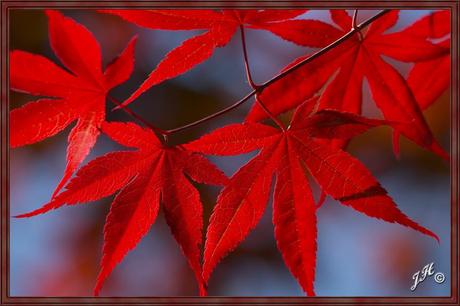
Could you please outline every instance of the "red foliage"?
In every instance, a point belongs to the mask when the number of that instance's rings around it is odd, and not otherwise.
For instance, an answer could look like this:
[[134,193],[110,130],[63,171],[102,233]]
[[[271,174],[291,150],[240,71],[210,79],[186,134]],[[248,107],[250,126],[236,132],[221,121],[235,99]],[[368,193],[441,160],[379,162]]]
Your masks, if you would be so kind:
[[[122,105],[128,105],[151,87],[169,79],[184,73],[206,60],[211,56],[215,48],[225,46],[230,41],[239,26],[246,26],[268,30],[288,40],[292,40],[286,20],[296,17],[306,12],[306,10],[223,10],[219,11],[209,10],[149,10],[145,11],[133,10],[105,10],[105,12],[117,15],[128,21],[150,29],[173,30],[182,30],[205,29],[205,33],[188,39],[180,46],[168,53],[144,82]],[[277,26],[285,24],[288,29],[280,31],[272,27],[273,23]]]
[[450,15],[448,11],[438,11],[423,18],[416,22],[405,31],[406,34],[427,39],[443,39],[435,45],[442,47],[443,52],[433,59],[416,63],[410,73],[407,81],[409,86],[412,90],[417,101],[421,109],[425,109],[435,102],[438,97],[449,87],[450,81]]
[[[386,34],[387,30],[394,26],[398,19],[398,11],[392,11],[371,24],[366,31],[359,31],[353,37],[324,55],[318,60],[304,66],[286,77],[263,92],[260,97],[274,115],[284,112],[302,103],[320,90],[323,90],[319,103],[319,108],[335,109],[360,114],[362,107],[362,85],[364,78],[368,80],[373,99],[385,118],[389,121],[403,123],[394,128],[397,133],[405,136],[419,145],[434,152],[447,160],[448,156],[435,140],[425,120],[415,97],[425,92],[425,88],[419,87],[413,92],[401,74],[393,67],[382,59],[382,55],[406,62],[430,61],[446,54],[446,50],[441,46],[430,43],[425,35],[411,35],[411,30]],[[335,24],[340,27],[341,31],[331,25],[321,29],[321,33],[325,33],[330,42],[344,35],[353,27],[352,18],[343,10],[331,10],[331,17]],[[266,113],[256,104],[248,116],[247,121],[256,121],[266,117]],[[444,78],[449,75],[443,66],[440,68]],[[445,82],[438,87],[445,89]],[[306,44],[302,39],[297,42]],[[433,93],[439,94],[439,90]]]
[[44,206],[34,211],[16,217],[28,217],[41,214],[64,205],[73,205],[97,200],[110,195],[120,190],[113,202],[105,226],[103,257],[95,291],[97,296],[103,282],[113,269],[117,263],[121,261],[128,251],[132,249],[148,231],[155,220],[161,199],[164,205],[165,215],[172,232],[187,258],[200,286],[200,294],[206,294],[201,275],[200,250],[202,235],[202,206],[198,192],[184,175],[186,174],[199,182],[222,185],[227,182],[226,176],[203,157],[183,149],[163,146],[151,130],[144,129],[132,123],[103,123],[102,131],[112,139],[122,145],[139,149],[135,151],[124,151],[109,153],[90,162],[78,171],[75,178],[70,181],[65,190]]
[[47,11],[49,22],[49,36],[52,49],[59,59],[72,73],[60,68],[45,57],[17,50],[10,52],[10,83],[13,90],[20,91],[36,95],[52,97],[56,99],[40,99],[13,110],[10,115],[10,146],[17,147],[41,141],[58,133],[77,119],[77,123],[68,136],[67,163],[64,176],[52,195],[55,196],[66,183],[94,146],[100,133],[99,129],[105,120],[105,98],[109,90],[127,80],[133,71],[135,37],[119,57],[102,72],[101,67],[101,51],[98,43],[90,32],[83,26],[55,11]]
[[311,115],[315,100],[309,100],[298,108],[288,129],[283,131],[258,123],[249,123],[230,125],[215,131],[187,145],[188,149],[207,154],[220,155],[234,155],[261,149],[260,153],[237,172],[220,194],[208,227],[204,258],[203,275],[206,282],[219,260],[238,245],[257,224],[264,211],[268,198],[273,175],[276,175],[273,218],[277,243],[286,263],[307,294],[314,295],[313,285],[316,256],[316,208],[303,166],[305,166],[324,191],[338,201],[366,215],[407,226],[438,239],[435,234],[411,220],[398,209],[393,201],[366,168],[357,160],[344,151],[324,144],[316,139],[348,139],[374,126],[381,125],[380,121],[366,119],[349,113],[345,114],[333,111],[322,111]]
[[[298,19],[307,10],[104,10],[140,26],[160,30],[206,30],[203,34],[192,37],[166,55],[145,81],[120,107],[151,128],[143,128],[131,123],[107,123],[105,117],[105,101],[108,91],[128,79],[133,69],[135,37],[119,57],[103,71],[99,44],[85,27],[55,11],[47,11],[50,42],[54,52],[70,73],[41,56],[15,50],[10,53],[10,83],[13,90],[51,98],[39,99],[11,112],[11,146],[16,147],[37,142],[54,135],[73,122],[78,121],[69,136],[66,170],[49,203],[38,209],[17,217],[30,217],[64,206],[94,201],[118,192],[111,206],[104,230],[103,258],[95,289],[96,296],[113,269],[147,232],[155,221],[161,201],[167,222],[195,274],[201,295],[206,295],[206,285],[217,263],[240,243],[256,225],[264,212],[270,193],[270,185],[275,178],[273,219],[277,244],[287,266],[308,295],[313,296],[317,247],[316,208],[307,174],[311,175],[323,191],[321,203],[326,195],[368,216],[403,225],[438,239],[436,235],[405,215],[364,165],[343,149],[349,140],[375,126],[390,125],[395,131],[395,145],[400,134],[446,159],[447,155],[434,138],[422,113],[449,87],[450,45],[449,11],[434,12],[399,32],[386,33],[398,20],[398,11],[382,12],[366,25],[356,25],[353,18],[342,10],[331,10],[331,17],[335,25],[316,20]],[[302,46],[323,48],[323,53],[297,59],[272,80],[254,88],[253,92],[227,110],[240,105],[254,95],[257,101],[244,123],[228,125],[187,144],[175,146],[167,145],[167,136],[226,113],[222,111],[189,125],[166,131],[156,128],[125,107],[151,87],[186,72],[209,58],[216,48],[226,46],[238,28],[264,29],[284,39]],[[190,180],[208,184],[223,185],[207,229],[203,265],[201,258],[203,216],[201,198]],[[235,155],[256,150],[260,152],[229,179],[202,155]],[[118,144],[137,150],[112,152],[91,161],[77,171],[102,131]],[[373,99],[385,120],[361,118],[363,80],[368,80]],[[415,63],[406,80],[382,55],[404,62]],[[295,108],[290,126],[285,129],[276,116]],[[273,119],[280,129],[256,121],[267,118]],[[162,134],[166,139],[161,142],[154,133]]]

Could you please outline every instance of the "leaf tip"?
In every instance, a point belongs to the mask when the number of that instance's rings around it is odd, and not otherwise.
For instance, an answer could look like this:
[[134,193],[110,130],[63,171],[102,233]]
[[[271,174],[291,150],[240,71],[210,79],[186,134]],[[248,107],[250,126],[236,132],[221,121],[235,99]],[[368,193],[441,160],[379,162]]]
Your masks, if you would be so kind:
[[203,280],[201,283],[200,281],[199,288],[199,293],[200,297],[204,297],[207,296],[207,285]]
[[429,150],[440,157],[445,161],[449,163],[450,161],[450,156],[438,142],[434,139],[433,138],[433,142],[426,148]]
[[320,198],[317,203],[316,205],[316,209],[319,209],[324,203],[327,197],[327,195],[325,191],[323,190],[321,190],[321,193]]
[[97,284],[93,291],[94,298],[95,297],[99,297],[100,288],[99,284]]
[[440,244],[440,240],[439,236],[430,230],[422,226],[419,226],[419,228],[413,228],[415,229],[423,234],[427,235],[436,240],[438,244]]
[[430,236],[433,237],[437,242],[439,246],[441,243],[439,236],[438,236],[434,233],[432,231]]
[[131,38],[130,43],[132,42],[134,45],[136,43],[139,37],[139,34],[136,34]]
[[93,295],[96,297],[98,297],[102,288],[104,282],[107,276],[105,272],[102,269],[99,274],[97,278],[96,283],[93,290]]
[[205,258],[202,268],[202,285],[203,283],[205,287],[207,290],[208,283],[212,273],[217,263],[212,262],[212,257],[208,259]]
[[50,19],[58,17],[62,17],[62,15],[58,10],[49,9],[45,10],[45,12],[46,16]]
[[118,105],[111,109],[113,110],[110,111],[114,112],[112,111],[116,111],[122,108],[123,108],[123,104],[119,104],[121,105]]
[[39,211],[37,210],[27,213],[25,213],[13,216],[13,218],[19,219],[32,217],[37,215],[41,213],[36,211]]
[[49,211],[57,208],[61,206],[63,203],[58,200],[57,202],[56,199],[52,199],[54,200],[37,209],[30,212],[14,216],[12,217],[17,218],[25,218],[32,217],[38,215],[43,214]]
[[128,45],[127,49],[129,48],[132,53],[133,51],[133,50],[136,46],[139,36],[140,35],[136,34],[129,40],[127,47]]
[[68,181],[72,175],[72,173],[68,173],[70,172],[66,173],[65,173],[63,178],[61,180],[58,185],[53,192],[51,198],[51,200],[54,200],[59,193],[62,189],[64,186]]

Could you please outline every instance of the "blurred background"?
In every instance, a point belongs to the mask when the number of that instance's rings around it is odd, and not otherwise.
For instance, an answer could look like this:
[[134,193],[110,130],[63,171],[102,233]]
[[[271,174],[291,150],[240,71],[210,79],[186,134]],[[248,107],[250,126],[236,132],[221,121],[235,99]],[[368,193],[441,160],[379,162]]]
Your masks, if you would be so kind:
[[[440,245],[428,237],[402,226],[369,218],[329,198],[318,211],[318,247],[315,288],[318,296],[450,296],[450,193],[449,166],[439,158],[403,139],[401,145],[402,156],[398,161],[392,154],[390,129],[382,126],[352,140],[349,151],[366,165],[408,216],[437,233],[441,240]],[[91,296],[101,258],[104,220],[113,196],[102,201],[60,209],[29,219],[10,219],[10,296]],[[169,129],[194,121],[228,106],[250,91],[245,76],[240,39],[238,32],[227,47],[218,49],[210,60],[188,73],[153,88],[131,104],[131,108],[159,127]],[[194,277],[171,234],[161,212],[150,232],[114,271],[107,281],[100,295],[111,296],[193,296],[198,294]],[[240,246],[220,263],[210,281],[209,295],[226,296],[304,296],[296,281],[285,266],[275,244],[271,219],[272,208],[270,202],[258,226]],[[120,100],[127,98],[142,82],[168,51],[200,31],[155,31],[136,27],[114,16],[83,10],[64,10],[64,14],[85,25],[101,44],[105,66],[122,51],[132,36],[139,33],[135,70],[130,80],[112,91],[111,95]],[[39,143],[11,151],[11,214],[16,215],[39,207],[48,201],[64,170],[65,164],[66,136],[73,125],[56,136]],[[249,55],[256,82],[266,81],[291,61],[311,50],[288,43],[267,32],[247,30]],[[61,65],[49,46],[46,17],[42,10],[10,10],[10,47],[44,55]],[[425,114],[434,133],[445,149],[449,150],[449,96],[447,91]],[[219,118],[173,136],[172,143],[183,143],[231,122],[242,122],[251,102]],[[432,261],[437,272],[443,272],[447,279],[439,285],[430,277],[411,292],[413,274]],[[211,159],[230,176],[254,154]],[[206,225],[219,189],[197,184],[204,204]],[[102,135],[86,162],[107,152],[122,149]],[[402,11],[395,31],[430,11]],[[374,106],[365,83],[365,114],[375,118],[382,116]],[[10,109],[35,99],[28,95],[10,92]],[[329,21],[329,13],[323,10],[314,10],[301,17]],[[109,120],[133,120],[122,112],[107,112]],[[412,65],[392,61],[405,76]],[[377,11],[360,11],[360,22]]]

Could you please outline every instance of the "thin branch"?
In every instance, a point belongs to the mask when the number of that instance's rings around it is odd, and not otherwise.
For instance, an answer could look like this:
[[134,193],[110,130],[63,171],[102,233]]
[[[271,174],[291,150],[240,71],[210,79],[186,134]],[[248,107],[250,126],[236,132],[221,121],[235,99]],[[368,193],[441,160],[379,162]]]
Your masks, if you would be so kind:
[[[357,28],[357,22],[358,10],[356,9],[353,14],[352,21],[352,28],[355,29]],[[358,37],[361,42],[363,40],[363,36],[360,30],[358,30]]]
[[256,102],[263,110],[276,125],[283,131],[287,130],[286,129],[282,122],[275,116],[274,116],[266,106],[260,99],[260,97],[256,94],[255,98]]
[[[127,113],[129,115],[140,122],[154,131],[160,134],[164,137],[168,135],[170,133],[169,132],[156,127],[144,119],[139,115],[133,111],[126,107],[122,107],[121,109]],[[117,101],[116,99],[109,95],[108,94],[108,99],[114,104],[118,106],[120,106],[122,102]]]
[[238,101],[230,106],[223,109],[222,110],[210,115],[199,120],[183,126],[173,129],[172,129],[165,131],[169,134],[172,134],[195,126],[215,118],[224,114],[236,108],[251,98],[256,92],[254,89],[253,91],[249,93]]
[[253,80],[251,72],[249,63],[249,59],[246,45],[246,41],[244,27],[243,25],[240,25],[241,40],[244,58],[244,60],[246,72],[247,79],[250,85],[253,89],[257,89],[259,87]]
[[377,14],[358,25],[355,29],[352,29],[347,33],[332,43],[313,54],[309,57],[305,59],[293,66],[274,77],[261,85],[260,84],[259,90],[261,91],[273,83],[283,78],[287,75],[303,66],[304,65],[310,62],[339,45],[351,37],[357,32],[363,28],[367,26],[375,20],[391,11],[387,9],[388,10],[383,10]]
[[352,25],[353,29],[356,29],[357,25],[357,19],[358,11],[357,9],[355,10],[354,11],[352,19]]
[[220,116],[234,109],[243,104],[253,96],[262,92],[265,88],[283,78],[308,63],[319,57],[339,45],[370,24],[377,19],[391,11],[387,9],[377,13],[377,14],[361,23],[338,39],[325,47],[286,70],[280,73],[264,83],[260,85],[238,101],[230,106],[222,110],[199,120],[183,126],[173,129],[165,131],[170,134],[178,132],[195,126]]
[[[246,72],[247,79],[249,83],[253,90],[258,90],[259,86],[255,84],[253,80],[250,67],[248,54],[247,50],[245,34],[244,27],[241,25],[240,27],[242,48]],[[286,129],[285,128],[281,121],[272,114],[268,108],[264,105],[256,93],[255,97],[256,103],[260,104],[259,105],[264,111],[278,127],[284,131]]]

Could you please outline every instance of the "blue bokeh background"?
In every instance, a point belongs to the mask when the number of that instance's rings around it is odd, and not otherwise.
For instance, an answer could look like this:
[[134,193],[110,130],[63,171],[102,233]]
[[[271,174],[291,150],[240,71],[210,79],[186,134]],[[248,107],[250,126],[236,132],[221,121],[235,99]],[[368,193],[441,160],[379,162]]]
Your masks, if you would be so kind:
[[[391,131],[383,126],[354,139],[349,150],[369,168],[405,213],[439,235],[441,243],[401,226],[366,217],[330,199],[318,210],[318,250],[315,288],[318,296],[450,296],[450,186],[448,165],[432,154],[421,149],[406,140],[402,140],[402,156],[398,161],[391,152]],[[104,220],[113,196],[101,201],[64,208],[29,219],[10,219],[10,296],[91,296],[101,256]],[[251,90],[246,82],[238,33],[228,46],[217,50],[211,59],[186,74],[155,87],[132,104],[132,108],[162,128],[173,128],[201,118],[231,104]],[[193,275],[160,214],[151,231],[114,271],[102,291],[102,295],[117,296],[197,295]],[[274,241],[270,202],[261,223],[238,248],[221,262],[210,281],[209,295],[244,296],[291,296],[304,295],[299,286],[283,263]],[[166,53],[199,31],[154,31],[133,26],[115,17],[90,11],[66,10],[65,15],[73,17],[90,29],[101,43],[104,63],[110,62],[136,33],[140,34],[136,52],[136,70],[130,80],[110,93],[121,101],[135,90]],[[11,214],[15,215],[37,208],[48,201],[64,170],[66,141],[69,128],[57,136],[40,143],[11,151]],[[267,80],[295,58],[311,51],[294,45],[262,31],[248,30],[247,37],[251,64],[257,81]],[[46,17],[41,10],[12,10],[10,17],[10,40],[12,48],[42,54],[58,62],[49,46]],[[447,150],[449,146],[449,96],[447,92],[425,114],[436,136]],[[242,120],[250,105],[246,105],[217,120],[173,137],[175,143],[185,142],[225,124]],[[437,285],[432,278],[424,281],[414,293],[410,291],[413,274],[431,261],[435,263],[435,270],[446,274],[446,282]],[[230,176],[254,154],[241,156],[211,159]],[[219,189],[199,185],[208,218]],[[87,161],[119,147],[103,135]],[[402,11],[400,20],[395,29],[401,28],[430,11]],[[365,114],[371,117],[381,117],[371,100],[365,83]],[[34,99],[24,94],[11,93],[11,109]],[[309,11],[302,18],[329,19],[327,10]],[[115,112],[108,114],[110,120],[132,120],[124,114]],[[392,62],[405,76],[412,65]],[[359,19],[363,20],[377,11],[360,11]]]

